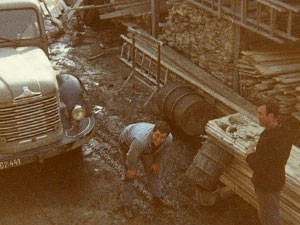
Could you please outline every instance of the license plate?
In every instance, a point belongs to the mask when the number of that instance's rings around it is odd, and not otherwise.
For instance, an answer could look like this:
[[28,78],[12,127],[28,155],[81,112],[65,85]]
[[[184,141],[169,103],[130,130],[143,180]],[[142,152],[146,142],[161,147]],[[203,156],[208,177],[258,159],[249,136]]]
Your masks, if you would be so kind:
[[9,168],[16,167],[21,165],[21,159],[17,158],[19,159],[14,159],[5,161],[1,161],[0,164],[0,170],[1,170]]

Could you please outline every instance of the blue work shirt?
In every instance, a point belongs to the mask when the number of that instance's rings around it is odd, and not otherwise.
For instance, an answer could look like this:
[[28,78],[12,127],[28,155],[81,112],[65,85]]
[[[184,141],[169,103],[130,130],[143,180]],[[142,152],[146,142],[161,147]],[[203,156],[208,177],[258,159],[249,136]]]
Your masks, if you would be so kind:
[[120,135],[120,143],[128,147],[129,148],[127,154],[126,160],[126,164],[128,169],[136,169],[137,163],[140,158],[148,164],[153,164],[153,163],[157,164],[161,157],[162,152],[170,145],[173,139],[171,132],[167,137],[164,143],[154,152],[153,152],[151,144],[151,134],[155,125],[151,123],[141,122],[139,123],[131,124],[123,129]]

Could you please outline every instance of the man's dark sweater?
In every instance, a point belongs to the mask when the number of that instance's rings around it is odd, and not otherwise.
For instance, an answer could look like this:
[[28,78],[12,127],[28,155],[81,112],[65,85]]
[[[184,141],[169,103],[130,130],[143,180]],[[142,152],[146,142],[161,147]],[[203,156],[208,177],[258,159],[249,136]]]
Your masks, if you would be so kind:
[[281,126],[276,127],[271,129],[265,129],[262,133],[256,147],[256,151],[248,156],[246,160],[253,171],[254,172],[253,176],[252,181],[255,187],[269,192],[275,192],[280,191],[285,183],[285,166],[290,154],[292,144],[294,140],[294,134],[291,133],[290,130],[286,129]]

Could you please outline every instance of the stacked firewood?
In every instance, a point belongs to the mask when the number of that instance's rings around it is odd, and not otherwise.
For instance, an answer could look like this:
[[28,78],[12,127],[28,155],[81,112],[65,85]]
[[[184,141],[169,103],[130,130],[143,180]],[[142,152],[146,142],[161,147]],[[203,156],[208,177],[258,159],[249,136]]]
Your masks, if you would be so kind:
[[260,99],[264,99],[271,98],[276,100],[280,107],[281,114],[285,115],[289,115],[297,109],[300,111],[299,103],[297,104],[297,99],[299,99],[299,93],[296,89],[300,84],[300,51],[270,51],[264,52],[244,51],[238,65],[239,73],[241,77],[241,92],[243,96],[254,102]]
[[163,40],[167,42],[168,45],[182,52],[190,58],[193,62],[209,72],[217,78],[229,86],[231,87],[233,66],[233,24],[230,23],[224,20],[219,19],[191,4],[185,2],[177,3],[179,1],[169,0],[169,4],[173,6],[170,10],[164,27],[162,36]]

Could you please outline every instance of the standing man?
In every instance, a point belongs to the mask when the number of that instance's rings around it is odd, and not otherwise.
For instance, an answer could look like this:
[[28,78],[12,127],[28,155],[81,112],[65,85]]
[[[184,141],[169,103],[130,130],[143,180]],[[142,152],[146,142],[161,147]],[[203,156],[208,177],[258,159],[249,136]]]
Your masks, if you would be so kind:
[[294,134],[289,131],[287,124],[281,124],[278,117],[279,115],[279,109],[276,103],[270,102],[265,102],[257,108],[257,116],[261,126],[265,127],[265,130],[261,133],[256,149],[250,148],[246,151],[247,156],[246,160],[253,171],[252,181],[254,185],[258,203],[258,215],[262,225],[280,225],[280,193],[285,183],[285,166],[289,157],[293,141],[294,141]]
[[161,186],[158,174],[160,170],[159,161],[162,155],[170,144],[173,138],[168,124],[163,121],[159,121],[154,124],[143,122],[131,124],[124,128],[120,135],[120,144],[123,155],[125,169],[124,192],[123,201],[124,199],[124,207],[131,210],[132,203],[133,185],[134,178],[136,177],[137,165],[138,161],[141,160],[143,164],[145,172],[147,176],[150,190],[153,195],[153,204],[163,204]]

